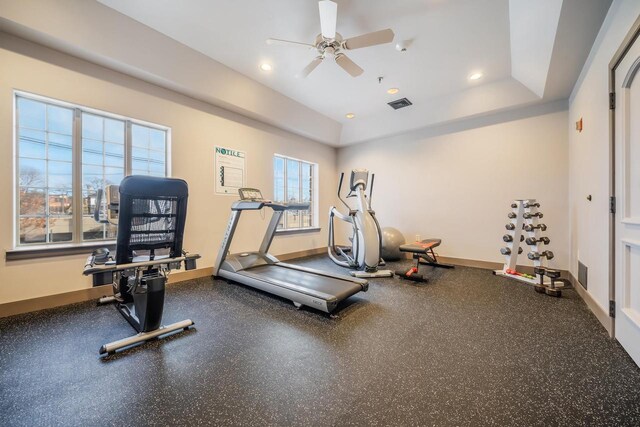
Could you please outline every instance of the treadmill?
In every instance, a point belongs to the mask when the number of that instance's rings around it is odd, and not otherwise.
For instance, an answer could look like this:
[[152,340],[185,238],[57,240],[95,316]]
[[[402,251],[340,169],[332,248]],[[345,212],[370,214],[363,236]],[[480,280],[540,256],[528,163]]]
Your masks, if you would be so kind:
[[[260,190],[249,188],[239,188],[240,200],[233,203],[230,218],[214,268],[213,276],[250,286],[292,301],[296,308],[307,306],[330,314],[341,301],[357,293],[368,289],[368,282],[364,279],[341,275],[310,268],[280,262],[276,257],[268,253],[271,244],[283,214],[287,210],[305,210],[309,208],[309,203],[277,203],[263,199]],[[228,253],[242,211],[259,210],[269,206],[273,211],[270,222],[258,251],[233,254]]]

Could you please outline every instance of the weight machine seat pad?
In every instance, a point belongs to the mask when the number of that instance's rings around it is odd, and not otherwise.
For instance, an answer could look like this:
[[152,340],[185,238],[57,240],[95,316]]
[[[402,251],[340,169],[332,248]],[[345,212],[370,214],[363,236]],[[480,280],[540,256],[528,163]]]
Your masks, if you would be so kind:
[[399,248],[401,252],[407,252],[419,254],[419,253],[426,254],[434,248],[438,247],[441,243],[441,239],[434,238],[432,239],[426,239],[421,241],[408,244],[401,245]]

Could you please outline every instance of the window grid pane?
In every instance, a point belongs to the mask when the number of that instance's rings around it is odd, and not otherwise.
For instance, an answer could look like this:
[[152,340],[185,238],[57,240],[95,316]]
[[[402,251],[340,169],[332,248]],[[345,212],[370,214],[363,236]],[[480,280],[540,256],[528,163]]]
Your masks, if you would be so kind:
[[18,172],[18,244],[23,245],[73,241],[72,182],[73,173],[72,148],[73,109],[21,97],[17,97]]
[[274,200],[278,202],[284,202],[289,203],[300,202],[310,203],[309,209],[304,211],[286,211],[278,227],[280,229],[289,229],[308,228],[314,226],[314,219],[312,213],[314,209],[313,202],[313,185],[314,165],[310,163],[275,155],[274,158]]
[[[16,135],[17,179],[18,183],[16,220],[18,224],[19,234],[16,245],[47,244],[93,240],[114,239],[117,229],[114,225],[97,224],[93,218],[97,189],[110,184],[119,184],[125,175],[133,173],[156,176],[167,176],[167,131],[134,123],[126,119],[118,119],[84,111],[82,107],[64,106],[54,102],[16,95]],[[79,162],[74,164],[75,143],[79,152]],[[75,189],[74,176],[77,172],[80,188]],[[75,121],[79,122],[81,131],[76,135]],[[78,198],[74,209],[74,190]],[[142,138],[133,138],[133,130],[135,135]]]
[[131,171],[132,175],[162,176],[166,176],[166,165],[165,161],[166,155],[166,132],[158,129],[151,128],[141,125],[133,124],[131,133],[132,145],[132,152]]
[[108,230],[107,224],[97,223],[93,217],[96,207],[98,190],[112,184],[118,185],[125,175],[125,142],[124,138],[126,124],[125,120],[116,120],[90,113],[82,112],[81,116],[82,136],[82,166],[82,241],[107,240]]

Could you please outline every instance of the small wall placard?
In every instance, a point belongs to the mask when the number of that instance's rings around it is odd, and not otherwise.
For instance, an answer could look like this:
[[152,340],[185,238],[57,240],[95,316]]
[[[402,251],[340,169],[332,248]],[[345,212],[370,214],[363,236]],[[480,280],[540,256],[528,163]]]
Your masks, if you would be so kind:
[[228,148],[216,146],[214,158],[215,178],[215,194],[238,196],[238,188],[245,187],[246,177],[246,152]]

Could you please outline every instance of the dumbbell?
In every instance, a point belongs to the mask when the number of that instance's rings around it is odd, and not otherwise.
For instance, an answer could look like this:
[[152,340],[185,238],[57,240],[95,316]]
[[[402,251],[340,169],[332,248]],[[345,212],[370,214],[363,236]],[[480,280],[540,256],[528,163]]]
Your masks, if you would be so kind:
[[534,274],[538,276],[544,276],[546,272],[546,268],[544,267],[534,267]]
[[535,207],[539,208],[540,207],[540,203],[536,202],[537,203],[531,203],[525,202],[524,204],[524,208],[528,208]]
[[562,297],[562,291],[558,288],[563,288],[563,284],[558,285],[557,282],[561,275],[561,273],[559,270],[555,270],[547,269],[546,274],[551,280],[551,285],[545,288],[545,294],[556,297]]
[[547,269],[545,273],[546,276],[553,279],[557,279],[560,278],[561,274],[562,273],[558,270]]
[[[507,247],[504,247],[500,249],[501,254],[507,256],[507,255],[511,255],[511,249]],[[518,249],[518,254],[520,254],[524,251],[523,250],[520,246]]]
[[539,229],[542,231],[546,231],[547,227],[545,224],[541,224],[535,225],[535,226],[531,224],[528,224],[524,226],[525,231],[530,232],[534,231],[535,229]]
[[[539,278],[539,283],[533,285],[536,292],[541,293],[545,293],[548,295],[556,297],[561,297],[562,294],[561,289],[565,284],[559,283],[558,284],[561,274],[559,270],[548,269],[543,267],[534,267],[534,272]],[[544,284],[544,275],[551,279],[549,284]]]
[[533,237],[530,237],[526,238],[526,244],[529,245],[536,245],[536,243],[542,243],[546,245],[547,245],[550,243],[550,239],[547,237],[542,237],[538,239],[532,238]]
[[517,214],[514,212],[509,212],[508,214],[508,218],[513,219],[517,217]]
[[538,260],[542,257],[546,257],[548,261],[554,258],[554,255],[552,251],[547,250],[542,252],[529,252],[527,256],[531,260]]
[[523,215],[523,216],[525,219],[529,219],[534,217],[543,218],[543,214],[540,212],[533,213],[533,214],[529,212],[525,212]]
[[[503,236],[503,240],[506,242],[512,242],[513,240],[513,236],[509,235],[510,234],[506,234]],[[521,243],[524,239],[524,237],[522,234],[520,237],[520,238]]]
[[516,203],[512,203],[511,206],[511,208],[515,209],[519,207],[518,206]]

